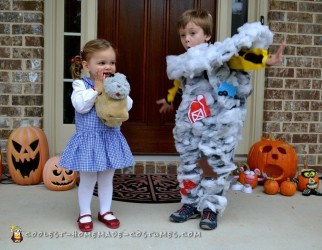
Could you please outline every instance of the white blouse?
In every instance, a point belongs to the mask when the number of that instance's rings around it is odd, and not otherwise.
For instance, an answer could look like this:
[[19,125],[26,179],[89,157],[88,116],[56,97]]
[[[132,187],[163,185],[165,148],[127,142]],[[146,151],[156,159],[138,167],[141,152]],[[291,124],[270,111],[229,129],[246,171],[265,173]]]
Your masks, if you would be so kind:
[[[98,92],[92,89],[93,88],[86,89],[85,85],[83,81],[84,80],[75,80],[72,85],[73,87],[73,91],[71,97],[72,103],[76,111],[82,114],[89,112],[94,105],[95,103],[96,97],[98,96]],[[127,102],[128,110],[132,109],[133,104],[133,100],[128,96],[127,97]]]

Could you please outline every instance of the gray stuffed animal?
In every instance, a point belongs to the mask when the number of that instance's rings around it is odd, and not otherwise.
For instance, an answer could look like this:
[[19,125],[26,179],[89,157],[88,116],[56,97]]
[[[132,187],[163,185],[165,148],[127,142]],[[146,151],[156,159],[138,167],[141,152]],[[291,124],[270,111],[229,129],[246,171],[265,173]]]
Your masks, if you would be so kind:
[[103,123],[111,127],[117,127],[121,126],[122,122],[128,120],[129,117],[127,103],[127,97],[130,91],[130,85],[127,80],[125,75],[119,73],[115,73],[115,74],[105,79],[104,84],[104,90],[101,95],[98,96],[95,103],[95,106],[98,117],[102,120]]

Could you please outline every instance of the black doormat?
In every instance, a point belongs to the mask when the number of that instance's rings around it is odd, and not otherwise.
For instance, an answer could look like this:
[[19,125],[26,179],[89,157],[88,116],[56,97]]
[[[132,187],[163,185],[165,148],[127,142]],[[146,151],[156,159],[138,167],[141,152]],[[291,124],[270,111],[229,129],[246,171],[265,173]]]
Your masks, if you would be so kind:
[[[177,179],[177,175],[147,174],[115,174],[113,184],[113,200],[126,202],[143,203],[171,203],[180,202],[181,198]],[[94,195],[98,196],[97,195],[97,186],[95,186]]]

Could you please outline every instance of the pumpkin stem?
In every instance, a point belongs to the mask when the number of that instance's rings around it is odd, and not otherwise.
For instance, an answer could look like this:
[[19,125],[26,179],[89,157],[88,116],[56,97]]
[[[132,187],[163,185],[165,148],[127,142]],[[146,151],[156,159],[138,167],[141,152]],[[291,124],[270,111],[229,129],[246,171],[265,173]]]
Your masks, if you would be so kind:
[[269,139],[271,140],[275,140],[275,136],[271,130],[269,133]]

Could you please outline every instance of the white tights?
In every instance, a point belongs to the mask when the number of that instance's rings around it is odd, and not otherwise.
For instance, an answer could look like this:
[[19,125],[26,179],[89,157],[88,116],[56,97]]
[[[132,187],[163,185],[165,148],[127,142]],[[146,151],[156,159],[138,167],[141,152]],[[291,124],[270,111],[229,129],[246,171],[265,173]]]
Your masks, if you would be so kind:
[[[113,169],[100,172],[80,172],[80,183],[78,189],[78,195],[80,211],[80,216],[87,214],[91,214],[91,203],[93,192],[96,182],[98,183],[98,195],[100,207],[100,214],[104,214],[111,209],[112,196],[113,192],[113,178],[115,170]],[[79,221],[83,223],[91,221],[90,217],[84,217]],[[109,214],[104,217],[106,219],[114,219],[115,217]]]

